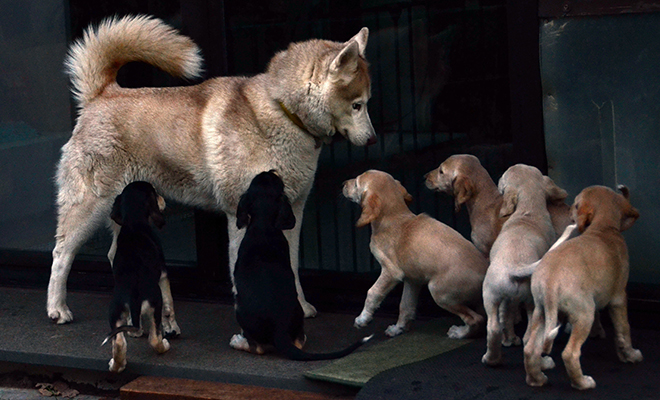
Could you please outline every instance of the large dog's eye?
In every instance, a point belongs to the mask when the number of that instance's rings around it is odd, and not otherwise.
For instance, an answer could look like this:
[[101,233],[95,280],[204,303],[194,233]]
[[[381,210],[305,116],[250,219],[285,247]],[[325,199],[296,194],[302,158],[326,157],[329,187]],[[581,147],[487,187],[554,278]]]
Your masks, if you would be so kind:
[[360,103],[353,103],[352,106],[353,110],[360,112],[359,111],[361,110],[362,106],[362,104]]

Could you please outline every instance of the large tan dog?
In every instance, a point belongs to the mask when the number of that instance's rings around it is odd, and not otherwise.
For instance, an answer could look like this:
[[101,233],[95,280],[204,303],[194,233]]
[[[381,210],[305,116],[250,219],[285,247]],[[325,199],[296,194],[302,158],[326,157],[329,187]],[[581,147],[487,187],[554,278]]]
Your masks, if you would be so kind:
[[[128,61],[146,62],[177,76],[194,77],[200,74],[201,57],[195,44],[157,19],[142,16],[105,20],[96,30],[90,29],[71,48],[66,64],[81,111],[72,136],[64,147],[57,171],[58,223],[48,295],[47,313],[57,324],[71,321],[73,316],[66,303],[66,282],[76,251],[107,218],[114,198],[127,183],[136,180],[149,181],[164,196],[193,206],[226,212],[228,216],[230,268],[233,268],[244,231],[237,230],[235,215],[240,196],[247,189],[252,178],[260,172],[276,169],[281,175],[297,221],[295,228],[287,232],[298,295],[307,317],[317,312],[305,299],[298,278],[298,244],[304,204],[312,186],[322,143],[337,131],[357,146],[375,141],[375,134],[367,111],[370,89],[368,66],[364,56],[368,33],[366,27],[346,43],[317,40],[295,43],[272,57],[266,72],[252,77],[228,77],[211,79],[191,87],[125,89],[116,84],[117,70]],[[108,256],[113,259],[114,245]]]
[[450,227],[424,214],[416,215],[410,211],[407,205],[412,199],[404,187],[390,175],[381,171],[371,170],[343,184],[343,195],[362,206],[362,213],[357,223],[358,228],[370,224],[372,229],[370,249],[381,266],[381,273],[375,284],[369,289],[363,310],[355,320],[355,326],[359,328],[366,326],[372,319],[374,313],[385,297],[402,280],[404,284],[398,321],[386,330],[387,336],[395,336],[407,330],[415,316],[419,293],[426,284],[434,300],[440,307],[457,315],[464,321],[465,326],[452,326],[447,333],[450,338],[460,338],[473,337],[483,332],[484,320],[481,301],[481,288],[488,264],[486,259],[475,246]]
[[540,371],[553,367],[554,363],[550,357],[541,357],[542,353],[550,353],[553,341],[558,332],[558,313],[564,313],[572,325],[571,335],[562,355],[572,386],[578,389],[589,389],[597,386],[593,378],[583,375],[580,363],[581,347],[589,335],[594,319],[594,311],[608,307],[615,331],[615,340],[617,355],[622,362],[640,362],[643,358],[640,351],[632,348],[627,312],[626,288],[629,272],[629,262],[626,242],[621,232],[631,227],[640,215],[630,203],[628,189],[623,186],[619,187],[623,196],[604,186],[592,186],[582,191],[576,198],[572,209],[577,226],[581,235],[557,245],[542,258],[532,275],[531,287],[535,308],[530,327],[530,337],[524,349],[527,383],[532,386],[543,386],[548,378]]
[[[455,202],[455,208],[458,213],[463,204],[465,204],[469,215],[471,227],[471,240],[484,255],[489,256],[491,248],[508,216],[500,215],[503,198],[492,179],[477,157],[467,154],[457,154],[449,157],[436,169],[426,174],[426,187],[454,196]],[[551,200],[546,203],[556,234],[560,235],[571,222],[570,215],[570,207],[562,200]]]
[[[563,201],[567,195],[565,191],[554,184],[552,180],[533,167],[521,164],[517,164],[509,168],[499,180],[498,187],[503,196],[503,201],[500,216],[508,217],[492,247],[490,255],[490,264],[483,285],[483,293],[484,305],[487,316],[487,350],[482,359],[483,363],[492,366],[502,363],[501,344],[509,345],[522,343],[513,330],[515,317],[519,304],[525,304],[530,320],[533,309],[533,301],[529,287],[529,280],[514,280],[513,276],[517,270],[524,268],[540,259],[547,251],[556,238],[549,213],[546,205],[548,201]],[[525,340],[529,336],[526,331]]]

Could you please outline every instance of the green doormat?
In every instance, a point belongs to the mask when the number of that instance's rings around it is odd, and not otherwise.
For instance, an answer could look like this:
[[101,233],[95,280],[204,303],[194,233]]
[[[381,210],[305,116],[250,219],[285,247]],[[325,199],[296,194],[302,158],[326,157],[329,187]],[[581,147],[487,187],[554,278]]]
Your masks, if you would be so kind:
[[304,374],[307,378],[344,384],[349,386],[362,387],[374,376],[389,369],[423,360],[457,348],[471,342],[471,339],[458,340],[448,338],[446,333],[453,321],[448,319],[438,319],[425,322],[416,322],[411,331],[391,339],[382,342],[352,354],[316,370],[310,371]]

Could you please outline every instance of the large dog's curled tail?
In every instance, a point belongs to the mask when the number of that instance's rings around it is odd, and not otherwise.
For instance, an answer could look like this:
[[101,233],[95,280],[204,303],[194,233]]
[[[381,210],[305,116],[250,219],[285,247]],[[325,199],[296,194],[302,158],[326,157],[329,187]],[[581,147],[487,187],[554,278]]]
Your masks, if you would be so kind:
[[121,18],[111,18],[103,20],[96,29],[89,27],[81,38],[71,45],[65,61],[66,72],[71,78],[73,94],[81,108],[101,93],[107,86],[116,81],[116,76],[120,67],[129,62],[138,61],[148,63],[172,75],[179,77],[192,78],[200,76],[203,62],[198,46],[189,38],[180,34],[161,20],[146,16],[129,16]]
[[326,353],[309,353],[300,349],[293,344],[290,337],[285,332],[275,333],[274,342],[275,348],[289,359],[297,361],[309,361],[335,359],[343,357],[351,353],[367,342],[372,339],[373,335],[364,338],[342,350],[336,352]]

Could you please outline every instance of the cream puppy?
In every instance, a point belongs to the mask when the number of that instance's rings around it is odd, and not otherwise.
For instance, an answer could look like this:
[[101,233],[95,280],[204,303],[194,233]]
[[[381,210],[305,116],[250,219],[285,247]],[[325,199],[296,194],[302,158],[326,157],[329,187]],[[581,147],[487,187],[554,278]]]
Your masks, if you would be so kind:
[[381,171],[371,170],[344,183],[343,195],[362,206],[362,213],[357,223],[358,228],[371,224],[372,231],[370,247],[372,253],[381,266],[381,273],[375,284],[369,289],[364,308],[355,321],[355,326],[359,328],[366,326],[372,319],[374,313],[385,297],[398,283],[403,282],[404,286],[398,321],[386,330],[387,336],[395,336],[407,330],[415,316],[419,292],[426,284],[435,302],[441,307],[457,315],[464,321],[465,325],[451,327],[448,332],[449,338],[463,338],[476,336],[483,330],[484,318],[481,312],[481,287],[488,266],[486,258],[477,250],[475,246],[450,227],[424,214],[416,215],[409,210],[407,203],[413,199],[401,184],[390,175]]
[[[469,215],[471,227],[471,239],[477,248],[488,257],[492,246],[508,216],[500,215],[503,198],[488,172],[481,164],[477,157],[467,154],[457,154],[449,157],[436,169],[431,171],[425,175],[426,185],[429,189],[441,191],[454,197],[456,213],[465,204]],[[571,223],[570,214],[570,207],[562,200],[548,200],[547,206],[556,235],[561,235],[567,226]]]
[[543,352],[549,353],[558,330],[558,313],[566,314],[572,326],[571,335],[562,355],[572,386],[578,389],[590,389],[596,386],[594,379],[583,374],[580,363],[581,346],[586,341],[593,323],[595,311],[608,307],[615,331],[615,340],[617,355],[622,362],[640,362],[643,358],[640,351],[632,348],[627,312],[626,288],[629,272],[629,263],[627,247],[621,232],[631,227],[640,215],[630,203],[628,189],[624,186],[619,187],[623,195],[603,186],[592,186],[584,190],[576,197],[572,210],[580,236],[557,245],[542,258],[531,278],[531,287],[535,308],[530,325],[530,337],[524,349],[527,383],[532,386],[543,386],[548,379],[541,371],[555,365],[549,357],[541,357]]
[[548,201],[562,200],[568,195],[565,191],[554,184],[552,180],[533,167],[521,164],[517,164],[509,168],[500,179],[498,187],[503,196],[503,201],[499,216],[508,217],[492,247],[490,255],[491,262],[484,281],[483,290],[484,306],[488,318],[487,327],[487,351],[482,359],[483,363],[492,366],[502,363],[501,345],[520,344],[520,340],[513,331],[514,317],[519,303],[525,303],[530,318],[533,310],[533,303],[529,287],[529,280],[517,280],[511,279],[518,269],[524,268],[540,259],[556,239],[555,233],[546,205]]

